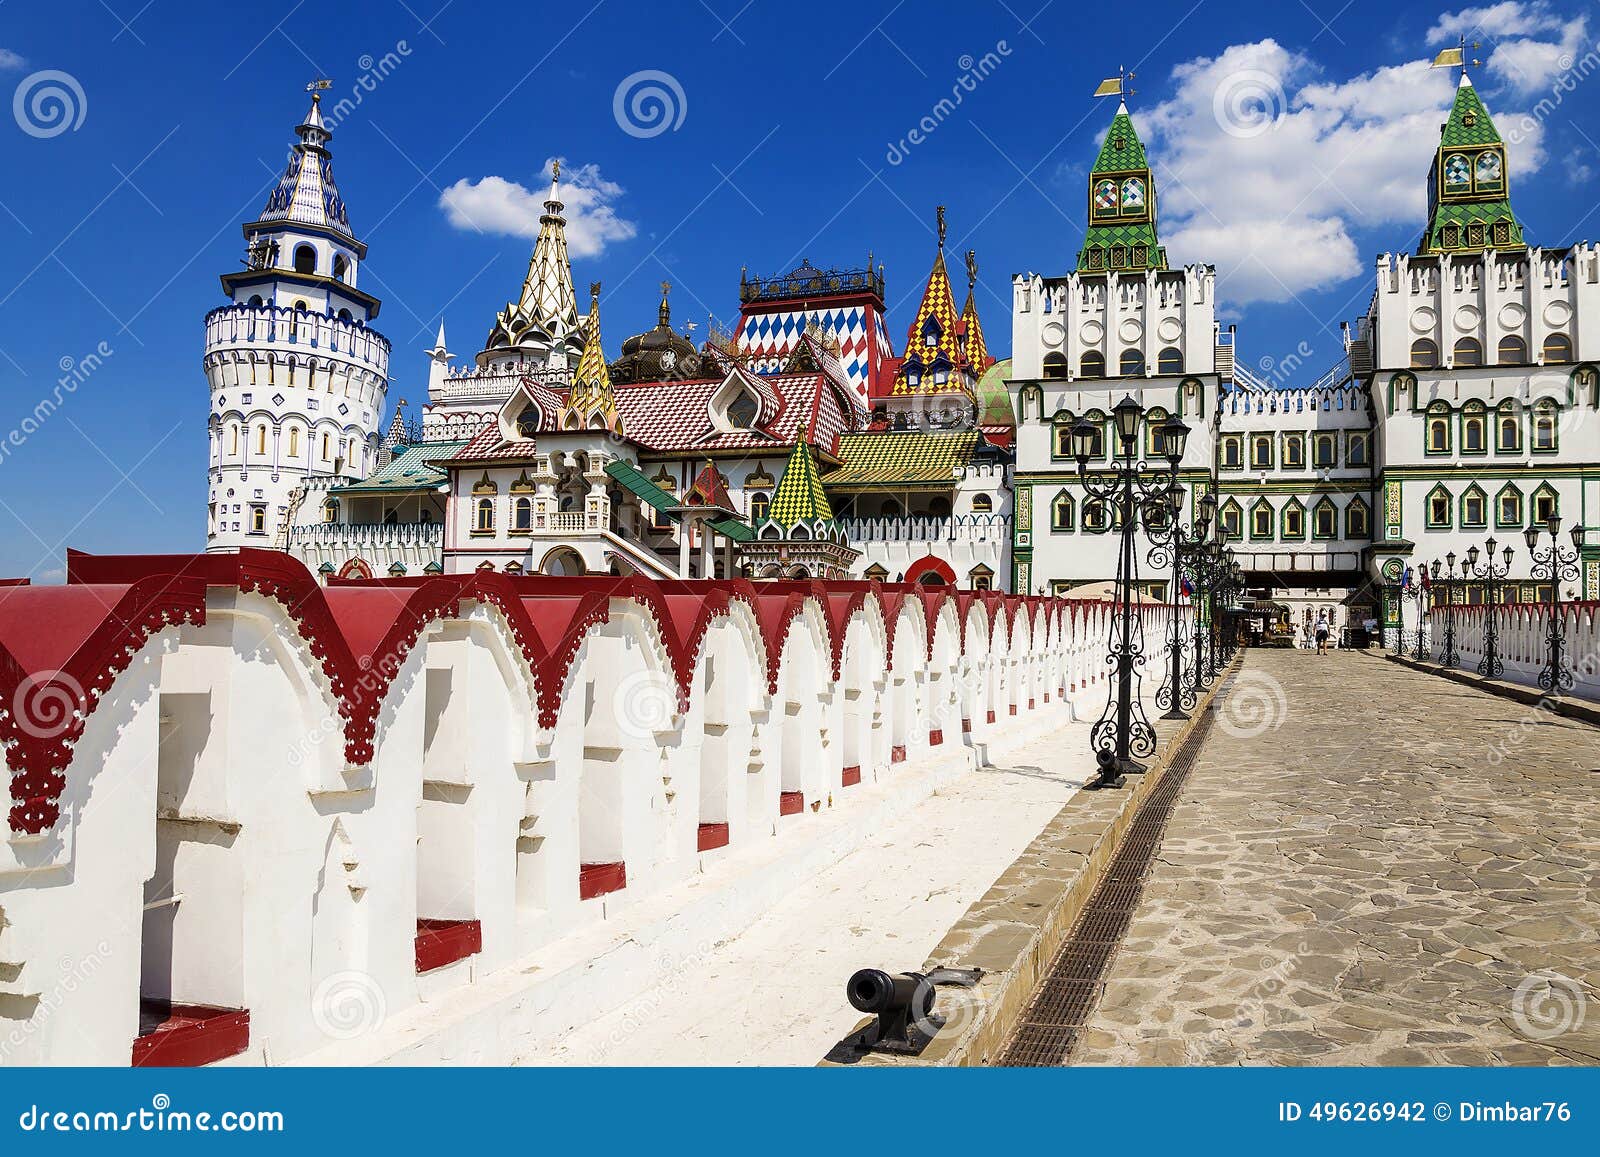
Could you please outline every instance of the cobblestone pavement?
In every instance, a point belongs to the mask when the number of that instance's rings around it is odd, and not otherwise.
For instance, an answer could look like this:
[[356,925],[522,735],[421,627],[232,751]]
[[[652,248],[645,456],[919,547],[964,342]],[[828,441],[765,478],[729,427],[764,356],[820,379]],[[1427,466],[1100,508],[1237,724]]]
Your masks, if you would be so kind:
[[1368,655],[1254,650],[1247,657],[1172,817],[1134,919],[1071,1062],[1113,1064],[1595,1064],[1600,1055],[1600,730]]

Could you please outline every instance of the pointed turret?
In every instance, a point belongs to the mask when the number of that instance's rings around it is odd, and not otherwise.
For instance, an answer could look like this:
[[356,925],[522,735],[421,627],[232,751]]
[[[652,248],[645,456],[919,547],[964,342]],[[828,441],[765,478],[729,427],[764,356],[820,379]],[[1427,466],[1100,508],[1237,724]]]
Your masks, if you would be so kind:
[[430,363],[429,370],[428,387],[432,398],[436,388],[443,388],[450,371],[449,363],[456,356],[447,349],[444,323],[442,319],[433,348],[426,351]]
[[320,111],[320,92],[313,91],[311,107],[295,131],[300,141],[292,147],[287,166],[256,223],[289,222],[317,229],[329,230],[348,242],[355,243],[345,206],[333,177],[328,147],[332,134],[326,126]]
[[898,395],[946,393],[960,392],[971,395],[975,381],[970,364],[958,338],[959,317],[956,311],[944,255],[946,229],[943,205],[937,207],[938,250],[917,314],[909,330],[905,356],[897,370],[892,393]]
[[602,346],[599,305],[600,282],[591,283],[591,303],[585,330],[585,343],[567,398],[561,409],[559,424],[561,429],[607,429],[621,436],[622,424]]
[[1088,226],[1077,264],[1077,272],[1160,270],[1167,268],[1165,249],[1158,242],[1156,227],[1157,213],[1155,187],[1142,142],[1137,134],[1125,103],[1120,103],[1088,180]]
[[518,302],[510,303],[498,314],[486,344],[486,353],[506,348],[532,345],[538,347],[560,342],[578,329],[575,298],[565,235],[564,206],[559,197],[559,160],[552,164],[552,182],[529,265]]
[[797,442],[786,464],[770,504],[769,519],[784,526],[792,526],[802,522],[813,523],[817,521],[833,522],[834,514],[822,485],[812,446],[802,439]]
[[1524,247],[1523,231],[1509,201],[1509,187],[1504,143],[1468,76],[1463,71],[1448,120],[1442,127],[1440,143],[1429,176],[1429,223],[1418,244],[1418,254],[1476,251]]
[[978,273],[975,251],[969,250],[966,256],[969,290],[961,315],[962,327],[963,351],[975,377],[981,377],[993,360],[988,353],[975,301],[975,289]]

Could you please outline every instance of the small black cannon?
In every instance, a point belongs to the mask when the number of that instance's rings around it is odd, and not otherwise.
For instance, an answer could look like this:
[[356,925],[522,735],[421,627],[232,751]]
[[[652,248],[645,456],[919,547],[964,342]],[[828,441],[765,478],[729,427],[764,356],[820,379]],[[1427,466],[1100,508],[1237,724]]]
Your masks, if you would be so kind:
[[877,1015],[877,1021],[840,1043],[857,1053],[878,1052],[915,1056],[923,1051],[947,1021],[934,1012],[937,985],[974,986],[982,976],[981,970],[937,968],[925,973],[912,972],[892,974],[879,969],[866,968],[856,971],[847,982],[847,996],[851,1005],[859,1011]]

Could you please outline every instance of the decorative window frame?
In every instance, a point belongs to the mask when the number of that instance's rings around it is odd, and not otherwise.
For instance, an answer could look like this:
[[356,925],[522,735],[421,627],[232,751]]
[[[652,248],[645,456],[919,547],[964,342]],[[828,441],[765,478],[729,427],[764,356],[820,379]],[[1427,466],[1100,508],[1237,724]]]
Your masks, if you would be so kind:
[[[1273,541],[1273,529],[1276,524],[1276,511],[1268,499],[1263,496],[1250,505],[1247,530],[1251,541]],[[1264,511],[1268,516],[1267,520],[1268,532],[1263,534],[1257,532],[1257,515]]]
[[[1311,468],[1316,470],[1337,469],[1340,464],[1340,452],[1338,433],[1329,431],[1312,431],[1310,439],[1311,451],[1310,462]],[[1319,462],[1318,449],[1323,445],[1331,448],[1330,462]]]
[[[1305,431],[1283,431],[1280,436],[1279,457],[1279,469],[1285,471],[1303,471],[1309,469],[1309,446]],[[1299,449],[1299,465],[1291,465],[1289,461],[1289,448],[1291,444],[1297,445]]]
[[[1298,498],[1291,497],[1283,506],[1279,513],[1279,536],[1282,541],[1305,541],[1307,534],[1307,510]],[[1291,525],[1291,516],[1298,516],[1299,526],[1297,532]]]
[[[1481,486],[1474,482],[1467,487],[1458,498],[1457,525],[1462,530],[1487,529],[1489,522],[1489,513],[1488,496]],[[1479,518],[1473,519],[1469,517],[1467,504],[1470,498],[1476,497],[1481,504],[1481,513]]]
[[1076,520],[1076,500],[1068,489],[1064,487],[1053,497],[1050,506],[1050,533],[1066,534],[1074,532]]
[[[1245,529],[1245,513],[1243,507],[1235,498],[1229,497],[1218,509],[1218,526],[1219,532],[1225,541],[1242,541]],[[1230,520],[1233,525],[1229,528]]]
[[[1453,456],[1454,450],[1454,432],[1450,408],[1447,403],[1434,402],[1423,412],[1423,451],[1426,456],[1435,457]],[[1443,428],[1445,443],[1443,447],[1434,447],[1433,431],[1437,428]]]
[[[1246,467],[1245,438],[1244,433],[1229,433],[1220,435],[1218,441],[1218,466],[1220,470],[1235,471],[1244,471]],[[1236,448],[1237,452],[1235,464],[1230,465],[1227,460],[1226,447],[1231,446]]]
[[[1496,493],[1494,501],[1494,516],[1496,529],[1520,530],[1523,526],[1526,507],[1526,497],[1521,489],[1513,482],[1508,481]],[[1503,502],[1508,497],[1515,497],[1516,504],[1513,516],[1509,519],[1503,516]]]
[[[1339,536],[1340,517],[1337,504],[1329,497],[1324,495],[1312,506],[1309,529],[1313,540],[1323,541],[1336,540]],[[1320,518],[1324,513],[1328,515],[1330,528],[1327,532],[1322,531]]]
[[[1363,497],[1357,496],[1347,503],[1343,512],[1344,519],[1345,539],[1354,541],[1370,540],[1372,536],[1372,512],[1370,504]],[[1359,528],[1353,525],[1353,519],[1358,514],[1365,519],[1366,524],[1364,528]]]
[[[1275,470],[1276,441],[1271,434],[1257,433],[1252,433],[1249,437],[1247,448],[1249,452],[1249,470]],[[1263,445],[1267,448],[1266,461],[1264,465],[1258,460],[1257,449]]]
[[[1449,489],[1441,483],[1437,483],[1426,495],[1424,501],[1424,527],[1430,530],[1452,530],[1454,505]],[[1437,498],[1444,498],[1443,505],[1444,517],[1440,519],[1435,517]]]
[[[1459,455],[1478,458],[1490,454],[1490,433],[1487,407],[1481,400],[1473,399],[1465,403],[1457,413]],[[1469,427],[1474,422],[1480,427],[1479,449],[1469,449],[1467,434]]]

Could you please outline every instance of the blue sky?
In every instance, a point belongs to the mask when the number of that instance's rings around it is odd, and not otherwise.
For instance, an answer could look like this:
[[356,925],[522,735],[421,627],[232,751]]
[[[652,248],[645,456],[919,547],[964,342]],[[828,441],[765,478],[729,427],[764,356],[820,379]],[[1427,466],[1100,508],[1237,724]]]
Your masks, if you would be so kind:
[[[394,342],[390,399],[423,400],[424,349],[442,315],[454,350],[470,357],[523,273],[550,157],[564,157],[578,291],[604,281],[607,349],[652,324],[660,280],[672,280],[675,321],[736,318],[738,272],[863,262],[869,250],[887,267],[891,331],[900,344],[933,254],[934,205],[947,205],[952,251],[978,250],[981,306],[992,350],[1009,348],[1009,275],[1069,269],[1082,234],[1083,182],[1113,108],[1088,94],[1122,65],[1138,73],[1130,105],[1153,158],[1170,258],[1217,264],[1223,315],[1240,327],[1241,355],[1267,376],[1309,380],[1338,357],[1338,324],[1365,308],[1376,253],[1412,247],[1422,226],[1424,177],[1454,80],[1424,64],[1465,30],[1484,63],[1473,75],[1511,146],[1513,200],[1535,244],[1560,245],[1600,234],[1593,183],[1600,170],[1600,24],[1574,2],[1428,7],[1373,1],[1245,6],[1189,0],[1097,7],[1055,0],[880,3],[590,0],[559,6],[405,0],[234,6],[157,0],[58,1],[0,7],[0,92],[14,95],[0,133],[10,179],[0,191],[0,382],[0,573],[55,578],[65,546],[119,553],[203,548],[207,384],[200,367],[203,314],[223,301],[217,276],[239,266],[242,223],[260,211],[306,103],[304,84],[319,73],[335,80],[327,101],[352,98],[334,136],[335,169],[357,233],[371,246],[362,284],[385,302],[377,326]],[[628,96],[644,85],[668,93],[669,125],[628,118]],[[27,99],[53,86],[72,109],[61,108]]]

